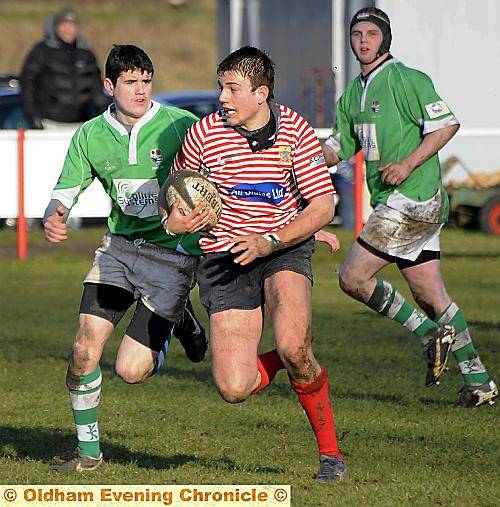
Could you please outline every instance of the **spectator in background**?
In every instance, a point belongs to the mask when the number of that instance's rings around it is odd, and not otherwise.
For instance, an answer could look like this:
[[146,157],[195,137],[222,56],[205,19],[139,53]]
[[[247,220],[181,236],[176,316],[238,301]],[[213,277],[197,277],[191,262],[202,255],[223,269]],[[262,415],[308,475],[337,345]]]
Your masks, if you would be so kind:
[[79,34],[78,17],[73,9],[67,8],[49,16],[45,21],[44,29],[45,33],[43,41],[36,44],[29,53],[24,63],[21,75],[21,97],[23,110],[32,128],[46,128],[64,126],[74,123],[80,124],[103,112],[109,103],[109,99],[103,94],[101,75],[96,59],[87,41]]

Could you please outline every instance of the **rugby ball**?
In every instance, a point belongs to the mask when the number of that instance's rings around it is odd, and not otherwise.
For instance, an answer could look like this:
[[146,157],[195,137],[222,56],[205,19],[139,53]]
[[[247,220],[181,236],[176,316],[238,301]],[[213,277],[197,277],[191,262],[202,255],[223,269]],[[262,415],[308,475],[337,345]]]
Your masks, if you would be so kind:
[[168,176],[166,183],[166,199],[169,213],[174,202],[179,198],[179,210],[184,215],[188,214],[201,202],[205,203],[206,207],[209,211],[209,224],[203,229],[207,231],[213,228],[219,220],[221,215],[221,200],[218,192],[215,186],[203,175],[195,171],[191,170],[181,169]]

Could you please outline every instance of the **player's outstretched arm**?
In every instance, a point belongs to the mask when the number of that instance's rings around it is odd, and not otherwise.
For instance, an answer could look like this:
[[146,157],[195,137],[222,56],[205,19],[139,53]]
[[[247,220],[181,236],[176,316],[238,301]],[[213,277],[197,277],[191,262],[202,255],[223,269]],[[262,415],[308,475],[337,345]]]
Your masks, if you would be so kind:
[[69,211],[66,207],[60,204],[52,210],[50,203],[44,215],[44,234],[46,240],[52,243],[58,243],[67,239],[67,226],[65,222]]
[[332,221],[334,215],[335,207],[332,194],[328,194],[312,199],[306,208],[297,216],[295,220],[277,232],[284,248],[296,244],[309,238]]

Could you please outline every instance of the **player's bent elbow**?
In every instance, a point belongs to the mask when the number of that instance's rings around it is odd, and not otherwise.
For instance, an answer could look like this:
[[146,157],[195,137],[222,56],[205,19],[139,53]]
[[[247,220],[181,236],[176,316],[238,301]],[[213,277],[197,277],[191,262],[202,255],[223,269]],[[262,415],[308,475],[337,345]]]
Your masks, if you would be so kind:
[[334,202],[332,197],[332,201],[331,205],[328,210],[326,218],[326,224],[324,225],[331,223],[333,220],[335,213],[335,207]]
[[333,196],[329,195],[322,199],[321,204],[318,210],[318,214],[319,212],[321,217],[321,221],[320,228],[321,228],[331,223],[333,219],[334,215],[335,208],[334,203]]
[[452,125],[452,130],[451,137],[455,136],[455,135],[458,131],[460,129],[461,125],[459,122],[458,124]]

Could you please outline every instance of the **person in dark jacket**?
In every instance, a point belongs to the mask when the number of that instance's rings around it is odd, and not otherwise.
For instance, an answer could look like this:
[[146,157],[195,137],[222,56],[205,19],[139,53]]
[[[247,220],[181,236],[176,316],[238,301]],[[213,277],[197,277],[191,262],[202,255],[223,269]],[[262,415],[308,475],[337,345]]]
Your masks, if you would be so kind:
[[46,128],[60,124],[81,123],[101,113],[107,106],[110,100],[104,95],[100,71],[95,57],[87,41],[79,34],[78,17],[74,10],[67,8],[55,14],[48,16],[44,23],[45,38],[33,47],[27,56],[21,74],[21,99],[24,113],[33,128]]

